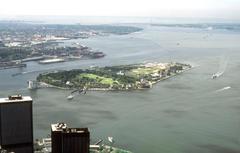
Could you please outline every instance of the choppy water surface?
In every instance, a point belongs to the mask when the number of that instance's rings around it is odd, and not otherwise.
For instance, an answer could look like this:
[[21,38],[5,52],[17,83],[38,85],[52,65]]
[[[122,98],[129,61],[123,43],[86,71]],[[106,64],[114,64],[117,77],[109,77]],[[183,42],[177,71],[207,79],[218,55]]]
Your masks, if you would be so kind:
[[[78,41],[81,43],[104,52],[108,55],[104,58],[95,60],[86,60],[48,65],[40,65],[34,62],[29,62],[27,68],[19,69],[12,69],[0,71],[0,96],[5,97],[13,93],[20,93],[24,95],[30,95],[34,100],[34,130],[35,137],[45,137],[50,131],[50,124],[60,121],[63,121],[74,127],[89,127],[91,131],[92,140],[104,139],[108,136],[114,136],[117,146],[122,147],[137,153],[206,153],[235,153],[240,152],[240,120],[239,116],[240,112],[240,82],[239,78],[240,74],[240,42],[240,35],[236,33],[218,30],[212,30],[184,28],[179,27],[175,28],[144,26],[145,30],[141,32],[123,36],[96,37]],[[58,69],[86,68],[92,65],[102,66],[142,62],[145,61],[174,61],[191,63],[197,67],[181,75],[159,83],[152,89],[140,91],[122,92],[89,92],[83,96],[78,96],[70,102],[65,98],[69,95],[69,91],[53,89],[40,89],[36,91],[28,91],[26,81],[30,79],[34,79],[38,73],[50,70]],[[214,80],[211,79],[212,74],[218,71],[223,59],[228,60],[225,72],[222,76]],[[11,75],[20,72],[29,72],[23,75],[12,77]],[[225,87],[232,87],[222,90]]]

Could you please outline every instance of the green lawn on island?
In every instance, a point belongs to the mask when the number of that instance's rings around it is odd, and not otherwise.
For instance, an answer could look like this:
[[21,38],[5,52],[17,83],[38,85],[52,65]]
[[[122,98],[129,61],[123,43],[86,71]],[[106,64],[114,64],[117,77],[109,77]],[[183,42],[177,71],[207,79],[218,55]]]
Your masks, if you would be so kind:
[[118,81],[115,81],[111,78],[104,77],[93,74],[83,73],[77,76],[78,80],[79,79],[85,78],[83,77],[96,80],[96,82],[98,82],[102,84],[106,84],[111,85],[115,82],[118,83]]

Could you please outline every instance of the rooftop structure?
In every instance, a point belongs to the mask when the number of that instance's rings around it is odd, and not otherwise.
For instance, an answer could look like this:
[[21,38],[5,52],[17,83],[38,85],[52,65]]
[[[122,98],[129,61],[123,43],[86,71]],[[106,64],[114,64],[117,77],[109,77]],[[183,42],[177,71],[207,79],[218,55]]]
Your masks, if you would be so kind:
[[90,138],[90,134],[88,130],[88,128],[68,128],[66,124],[64,123],[58,123],[56,124],[52,124],[51,127],[52,148],[52,153],[89,153]]
[[11,95],[13,96],[9,96],[6,98],[0,98],[0,104],[3,103],[8,103],[21,102],[32,101],[32,98],[28,96],[24,96],[24,97],[21,95]]

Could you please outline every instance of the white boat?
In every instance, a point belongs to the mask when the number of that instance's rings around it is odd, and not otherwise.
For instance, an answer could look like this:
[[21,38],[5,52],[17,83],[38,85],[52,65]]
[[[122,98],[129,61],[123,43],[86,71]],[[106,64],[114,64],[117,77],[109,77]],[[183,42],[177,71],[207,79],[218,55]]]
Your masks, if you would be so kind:
[[229,86],[225,87],[224,86],[223,90],[227,90],[232,88]]
[[69,95],[67,98],[68,100],[72,100],[74,97],[74,95]]
[[48,59],[39,61],[40,64],[48,64],[52,63],[65,62],[65,60],[61,58],[55,58],[53,59]]
[[218,72],[212,75],[212,79],[215,79],[219,77],[224,73],[222,72]]

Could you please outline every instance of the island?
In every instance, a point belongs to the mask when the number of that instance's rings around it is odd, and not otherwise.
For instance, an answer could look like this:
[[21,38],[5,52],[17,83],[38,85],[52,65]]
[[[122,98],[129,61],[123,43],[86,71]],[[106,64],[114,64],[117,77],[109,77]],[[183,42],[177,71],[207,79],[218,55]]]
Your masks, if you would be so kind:
[[165,63],[154,62],[152,63],[145,63],[125,65],[116,66],[96,67],[91,67],[88,69],[77,69],[66,71],[58,71],[45,73],[37,75],[37,82],[42,86],[49,87],[53,87],[63,89],[70,89],[85,90],[83,89],[98,91],[102,90],[106,91],[113,90],[111,91],[118,90],[132,90],[152,88],[152,86],[158,82],[179,74],[183,72],[192,68],[192,66],[188,64],[176,63],[177,62]]

